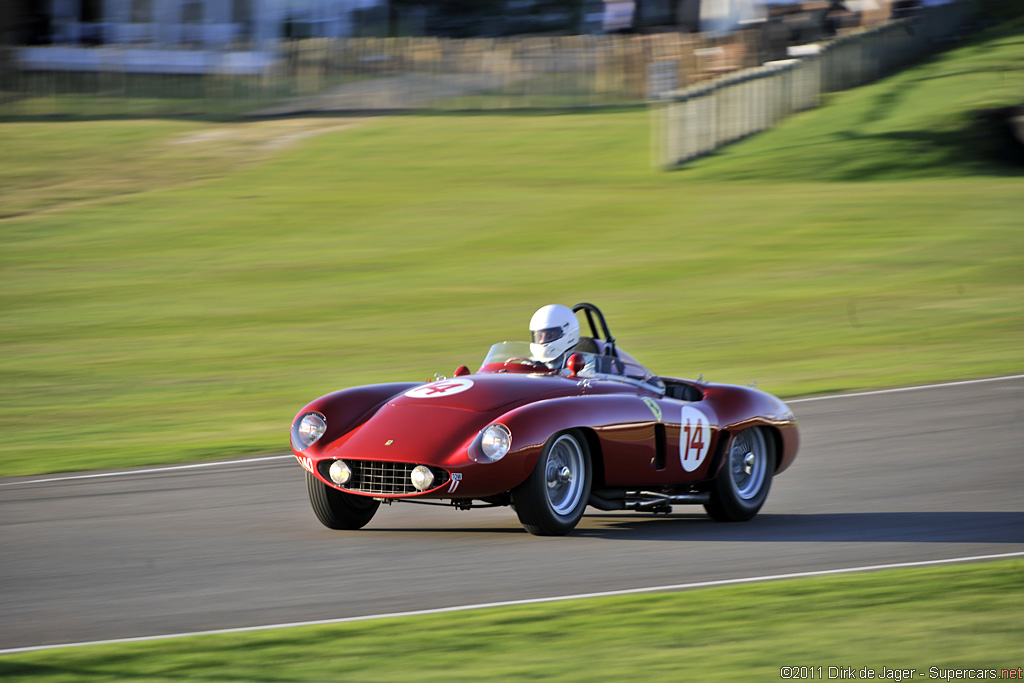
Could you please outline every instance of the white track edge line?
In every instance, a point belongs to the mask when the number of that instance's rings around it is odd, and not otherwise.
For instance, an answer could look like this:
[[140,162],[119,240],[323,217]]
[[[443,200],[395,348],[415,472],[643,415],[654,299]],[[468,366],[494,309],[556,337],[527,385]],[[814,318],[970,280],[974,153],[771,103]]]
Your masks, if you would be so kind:
[[941,383],[897,388],[874,390],[860,392],[792,399],[784,401],[788,404],[826,400],[858,397],[915,391],[978,384],[1009,380],[1024,379],[1024,374],[1003,376]]
[[290,455],[284,455],[264,456],[255,458],[187,464],[140,470],[117,471],[79,475],[73,475],[21,481],[0,483],[0,487],[9,486],[77,480],[157,473],[182,470],[206,468],[227,465],[246,464],[295,457]]
[[220,629],[159,635],[0,649],[0,655],[12,654],[52,649],[153,641],[190,637],[251,632],[313,626],[331,625],[392,618],[419,616],[575,600],[610,597],[642,593],[676,591],[820,576],[981,561],[1020,557],[1024,557],[1024,551],[1004,553],[851,567],[790,573],[626,589],[549,597],[503,601],[390,613],[308,621]]
[[[193,469],[260,462],[290,458],[294,456],[289,454],[268,456],[238,460],[220,461],[138,470],[119,471],[81,475],[75,475],[0,483],[0,487],[111,477],[148,474],[179,470]],[[875,390],[861,392],[792,399],[785,401],[789,404],[887,394],[985,383],[1010,380],[1024,379],[1024,374],[1012,375],[907,387]]]

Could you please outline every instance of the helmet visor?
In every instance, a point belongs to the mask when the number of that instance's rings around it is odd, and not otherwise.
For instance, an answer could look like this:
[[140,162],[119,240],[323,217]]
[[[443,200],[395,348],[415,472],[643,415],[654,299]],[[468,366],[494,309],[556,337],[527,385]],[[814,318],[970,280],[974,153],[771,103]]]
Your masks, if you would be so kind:
[[560,327],[552,327],[531,331],[531,339],[533,344],[548,344],[564,336],[564,330]]

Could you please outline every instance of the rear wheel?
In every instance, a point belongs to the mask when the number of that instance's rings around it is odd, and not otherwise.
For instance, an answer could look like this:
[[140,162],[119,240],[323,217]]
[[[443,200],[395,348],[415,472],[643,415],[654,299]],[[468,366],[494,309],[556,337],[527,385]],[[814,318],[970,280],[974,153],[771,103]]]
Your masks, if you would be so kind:
[[564,535],[573,530],[582,516],[590,494],[592,474],[589,453],[584,439],[576,432],[566,432],[550,438],[530,477],[512,492],[512,503],[520,521],[526,530],[535,535]]
[[371,498],[351,494],[329,487],[311,474],[306,472],[306,487],[314,513],[323,525],[329,528],[339,530],[353,530],[362,528],[371,520],[379,507],[380,502]]
[[713,483],[710,500],[704,507],[713,519],[724,522],[747,521],[756,515],[764,503],[769,491],[774,470],[774,456],[770,440],[763,429],[755,427],[738,433],[731,440],[725,462]]

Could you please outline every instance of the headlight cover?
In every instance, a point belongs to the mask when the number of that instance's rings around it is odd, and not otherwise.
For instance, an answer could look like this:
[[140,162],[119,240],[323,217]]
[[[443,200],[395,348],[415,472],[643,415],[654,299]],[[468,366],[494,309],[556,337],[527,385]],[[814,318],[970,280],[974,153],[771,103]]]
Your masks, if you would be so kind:
[[291,436],[292,447],[297,451],[302,451],[312,445],[322,437],[326,430],[326,422],[324,416],[318,413],[308,413],[297,419],[293,425]]
[[484,458],[481,462],[497,462],[507,454],[511,447],[511,434],[509,429],[504,425],[496,423],[485,428],[481,433],[479,441],[480,450]]

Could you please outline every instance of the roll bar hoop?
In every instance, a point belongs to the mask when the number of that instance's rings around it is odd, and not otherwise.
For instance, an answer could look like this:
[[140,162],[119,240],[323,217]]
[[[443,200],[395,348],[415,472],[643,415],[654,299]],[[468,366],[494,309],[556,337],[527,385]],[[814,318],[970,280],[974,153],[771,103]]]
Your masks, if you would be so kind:
[[618,358],[618,354],[615,345],[615,341],[610,332],[604,317],[600,310],[594,305],[590,303],[582,302],[572,306],[572,311],[576,313],[583,311],[590,328],[592,337],[597,338],[601,337],[596,323],[599,322],[605,343],[604,355],[608,355],[613,357]]

